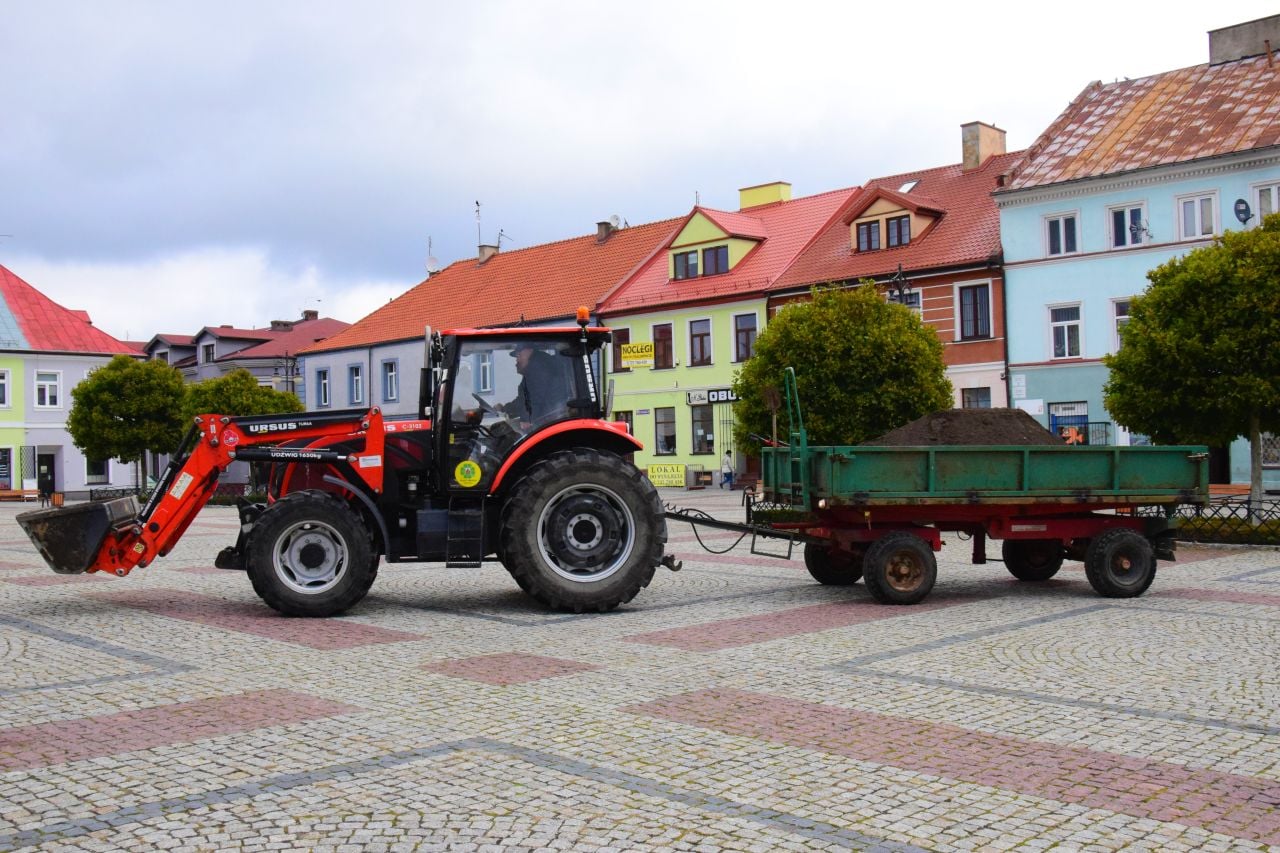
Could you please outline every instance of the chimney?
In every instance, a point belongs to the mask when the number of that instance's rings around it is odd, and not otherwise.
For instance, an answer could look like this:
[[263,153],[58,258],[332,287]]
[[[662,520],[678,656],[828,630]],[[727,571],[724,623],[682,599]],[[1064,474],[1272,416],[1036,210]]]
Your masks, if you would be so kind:
[[270,330],[274,332],[284,332],[291,331],[294,325],[294,322],[289,320],[272,320],[270,323]]
[[596,243],[605,243],[616,229],[612,221],[601,221],[597,223],[597,232]]
[[1006,153],[1005,131],[984,122],[974,121],[962,125],[962,167],[965,172],[980,167],[990,156]]
[[739,189],[740,197],[740,210],[772,203],[789,201],[791,197],[791,183],[783,181],[777,181],[769,183]]
[[1280,49],[1280,14],[1209,31],[1209,63],[1213,65],[1264,54],[1271,55],[1275,50]]
[[302,322],[310,321],[318,320],[318,310],[312,309],[307,309],[302,312]]
[[499,247],[494,244],[480,244],[478,248],[478,262],[481,266],[498,253]]

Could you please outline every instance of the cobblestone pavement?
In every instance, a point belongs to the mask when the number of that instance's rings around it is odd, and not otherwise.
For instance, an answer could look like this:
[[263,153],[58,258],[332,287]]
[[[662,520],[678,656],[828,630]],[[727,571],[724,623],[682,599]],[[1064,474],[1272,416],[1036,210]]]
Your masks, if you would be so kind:
[[[672,547],[685,569],[660,572],[634,602],[608,615],[550,613],[523,596],[501,566],[449,570],[434,564],[385,566],[368,598],[344,618],[309,620],[280,618],[258,601],[245,575],[212,568],[215,552],[234,539],[234,510],[207,507],[172,555],[123,579],[50,573],[12,519],[22,506],[2,504],[0,522],[0,850],[537,850],[965,850],[969,849],[1210,850],[1280,848],[1280,552],[1184,547],[1139,600],[1107,600],[1094,595],[1077,562],[1043,585],[1015,582],[998,562],[973,567],[966,542],[947,540],[934,593],[919,607],[882,607],[862,587],[826,587],[811,581],[800,560],[702,550],[688,525],[671,524]],[[664,499],[740,519],[740,493],[664,491]],[[719,550],[738,537],[714,532],[702,538]]]

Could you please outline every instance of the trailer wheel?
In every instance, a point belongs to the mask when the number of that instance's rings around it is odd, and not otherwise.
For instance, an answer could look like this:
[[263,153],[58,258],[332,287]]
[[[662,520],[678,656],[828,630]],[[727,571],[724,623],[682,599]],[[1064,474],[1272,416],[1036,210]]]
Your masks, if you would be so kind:
[[1031,582],[1046,581],[1053,577],[1060,569],[1064,560],[1064,552],[1061,542],[1055,539],[1005,539],[1002,546],[1002,557],[1007,570],[1018,580]]
[[867,548],[863,564],[865,584],[873,597],[883,604],[914,604],[925,598],[934,586],[937,572],[936,560],[929,543],[906,531],[889,532]]
[[582,448],[554,453],[538,463],[516,484],[502,512],[500,537],[505,566],[525,592],[549,607],[576,612],[609,610],[634,598],[652,579],[666,541],[665,520],[656,488],[631,464],[611,453]]
[[1085,562],[1086,576],[1096,592],[1105,597],[1118,598],[1136,597],[1146,591],[1154,580],[1156,564],[1153,548],[1147,539],[1135,531],[1127,528],[1113,528],[1105,531],[1092,539],[1086,551]]
[[804,549],[804,559],[807,570],[815,580],[824,585],[846,586],[854,584],[863,576],[863,555],[861,551],[854,553],[814,543],[807,543]]
[[247,569],[255,591],[264,602],[281,613],[292,616],[320,617],[340,614],[364,598],[377,575],[378,555],[372,547],[368,531],[358,514],[338,497],[321,491],[307,490],[290,494],[268,507],[257,520],[247,546]]

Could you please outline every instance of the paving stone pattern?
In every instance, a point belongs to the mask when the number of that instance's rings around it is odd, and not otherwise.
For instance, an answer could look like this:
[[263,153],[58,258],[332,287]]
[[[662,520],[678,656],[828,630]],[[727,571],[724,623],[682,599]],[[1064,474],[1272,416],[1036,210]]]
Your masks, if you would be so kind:
[[[1110,600],[1095,596],[1076,563],[1045,584],[1017,583],[998,562],[969,565],[970,543],[947,536],[934,594],[918,607],[883,607],[871,601],[863,586],[825,587],[810,580],[798,551],[788,561],[749,553],[749,539],[726,553],[707,553],[687,525],[672,523],[670,550],[685,562],[679,574],[663,569],[633,603],[606,615],[549,612],[525,597],[499,564],[471,570],[412,564],[384,566],[367,600],[341,619],[281,618],[259,602],[243,574],[213,569],[213,556],[236,535],[234,510],[207,507],[172,554],[124,579],[52,574],[12,521],[21,506],[0,508],[0,850],[589,850],[1280,850],[1280,552],[1258,549],[1185,547],[1142,599]],[[664,490],[663,499],[739,521],[741,494]],[[737,534],[706,530],[700,540],[717,551],[735,544]]]

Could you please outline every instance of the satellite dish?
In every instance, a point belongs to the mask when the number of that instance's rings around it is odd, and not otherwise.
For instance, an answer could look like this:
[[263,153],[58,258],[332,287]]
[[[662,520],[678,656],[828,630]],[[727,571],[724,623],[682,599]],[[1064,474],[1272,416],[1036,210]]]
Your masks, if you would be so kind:
[[621,226],[622,220],[620,216],[616,214],[609,216],[609,222],[613,228],[617,229]]
[[439,260],[433,256],[429,256],[426,261],[426,269],[429,275],[440,271],[441,267]]

